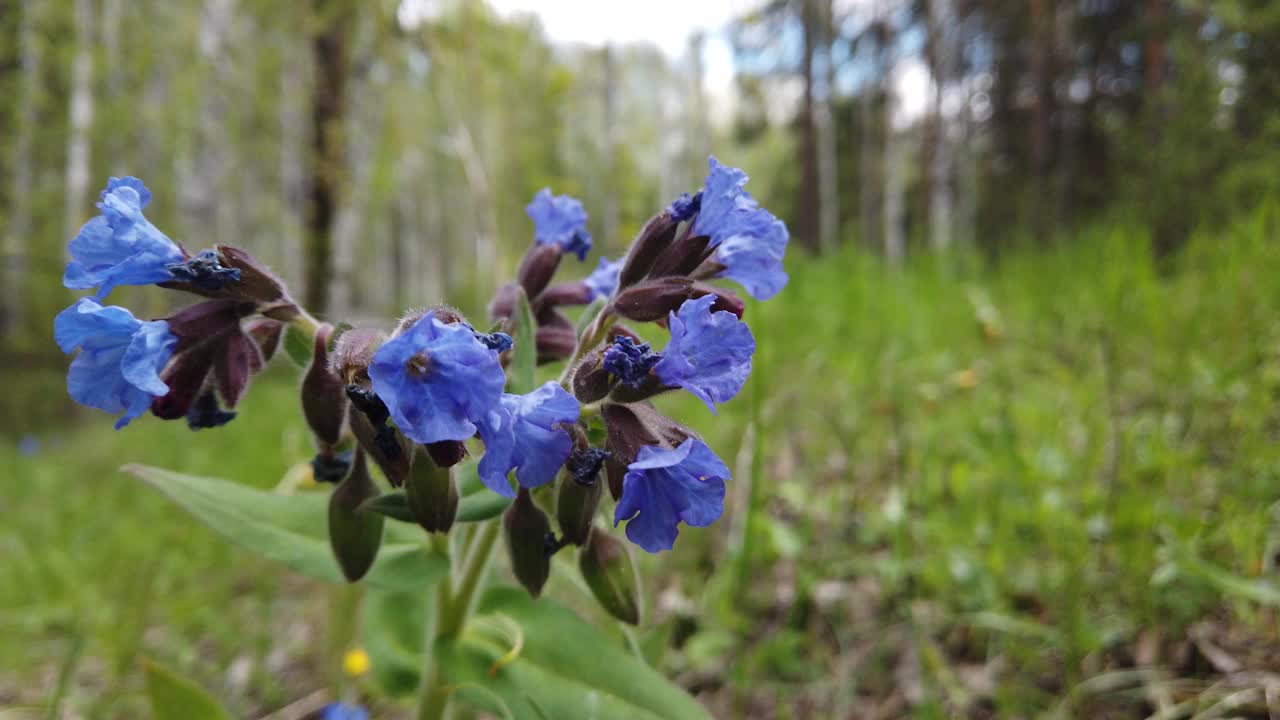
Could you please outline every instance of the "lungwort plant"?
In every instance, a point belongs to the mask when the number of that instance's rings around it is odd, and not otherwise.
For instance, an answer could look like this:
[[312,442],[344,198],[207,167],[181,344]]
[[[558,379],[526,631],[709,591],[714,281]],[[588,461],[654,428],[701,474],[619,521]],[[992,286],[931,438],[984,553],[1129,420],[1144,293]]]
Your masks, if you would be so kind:
[[[64,281],[68,288],[96,290],[56,316],[55,337],[61,349],[77,353],[68,372],[68,392],[80,403],[119,415],[118,429],[147,413],[200,430],[231,422],[253,376],[281,353],[304,367],[299,404],[316,441],[312,472],[332,493],[269,494],[232,482],[134,466],[129,470],[230,539],[317,579],[367,583],[365,620],[374,673],[390,688],[417,687],[417,718],[440,718],[455,700],[515,717],[703,717],[700,706],[603,630],[540,595],[557,554],[576,553],[576,563],[557,564],[620,623],[640,624],[643,602],[629,547],[610,530],[625,525],[625,539],[650,554],[672,549],[682,526],[707,527],[721,516],[730,470],[696,433],[654,407],[655,396],[688,391],[713,409],[737,395],[750,372],[755,345],[740,298],[715,280],[731,280],[762,301],[787,284],[782,261],[788,238],[785,226],[745,191],[746,174],[713,160],[703,189],[680,197],[646,224],[621,260],[602,259],[584,281],[553,282],[566,254],[585,261],[592,244],[581,202],[543,189],[526,208],[535,230],[514,281],[495,293],[486,323],[474,323],[449,305],[413,310],[383,328],[321,323],[294,300],[281,280],[243,249],[220,245],[194,254],[162,233],[143,214],[151,193],[137,178],[110,179],[95,216],[72,241]],[[117,285],[153,285],[200,299],[166,318],[145,321],[103,301]],[[503,543],[520,590],[489,583],[491,557]],[[565,311],[584,306],[576,325]]]

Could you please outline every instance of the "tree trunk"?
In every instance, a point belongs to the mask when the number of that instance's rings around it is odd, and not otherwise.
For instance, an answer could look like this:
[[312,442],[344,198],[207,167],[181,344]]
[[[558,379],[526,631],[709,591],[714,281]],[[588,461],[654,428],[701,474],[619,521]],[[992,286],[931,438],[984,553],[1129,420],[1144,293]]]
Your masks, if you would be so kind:
[[28,266],[28,243],[32,228],[33,165],[32,160],[33,137],[38,123],[38,97],[42,58],[39,44],[36,40],[36,12],[40,0],[25,0],[11,5],[20,5],[21,16],[17,32],[19,99],[13,120],[16,125],[13,142],[11,194],[9,200],[8,232],[4,236],[3,280],[0,284],[2,308],[0,315],[0,331],[6,339],[12,338],[24,322],[26,278]]
[[1053,14],[1048,7],[1049,0],[1030,0],[1030,14],[1033,39],[1031,54],[1031,74],[1033,90],[1033,102],[1030,127],[1031,169],[1032,174],[1031,225],[1036,238],[1043,243],[1050,228],[1056,224],[1050,216],[1053,205],[1049,201],[1051,189],[1052,137],[1052,123],[1054,111],[1053,34]]
[[953,53],[950,26],[954,21],[950,0],[930,0],[928,8],[929,62],[934,88],[929,129],[929,141],[926,153],[928,158],[928,181],[930,241],[933,249],[944,251],[952,245],[953,237],[952,227],[954,202],[951,181],[951,141],[947,119],[944,112],[944,94],[953,74]]
[[617,176],[618,168],[617,159],[618,155],[616,65],[614,49],[607,42],[602,51],[602,69],[603,139],[605,151],[605,177],[607,178],[601,224],[602,231],[601,246],[605,246],[615,241],[619,220],[619,205]]
[[346,175],[345,122],[347,107],[347,83],[350,71],[349,52],[352,12],[347,0],[314,0],[313,7],[317,28],[310,41],[315,74],[310,107],[311,112],[312,152],[308,192],[307,229],[309,248],[306,258],[305,303],[312,312],[324,314],[329,306],[329,286],[333,273],[333,228]]
[[884,253],[889,263],[894,266],[900,266],[905,258],[905,236],[903,222],[905,187],[903,141],[893,129],[893,115],[896,104],[896,91],[890,85],[885,104],[884,121],[885,125],[884,162],[884,220]]
[[75,0],[74,11],[76,30],[76,48],[72,67],[69,112],[69,122],[66,152],[64,215],[64,237],[69,239],[75,235],[84,220],[84,205],[88,195],[90,175],[90,133],[94,111],[93,80],[94,71],[95,23],[92,0]]
[[880,151],[884,143],[885,133],[881,132],[883,114],[880,110],[884,95],[884,56],[887,51],[886,34],[882,22],[882,9],[881,0],[872,0],[871,26],[869,30],[873,47],[872,76],[860,102],[861,130],[859,157],[861,167],[859,173],[859,206],[861,243],[869,249],[874,249],[876,242],[880,237],[879,224],[884,209],[880,206],[882,177],[879,171],[883,164],[884,155]]
[[796,204],[796,217],[793,235],[803,246],[816,249],[818,243],[818,223],[820,212],[820,203],[814,89],[815,59],[820,43],[818,0],[802,0],[803,58],[802,63],[803,101],[797,121],[800,135],[799,152],[800,179]]
[[816,99],[814,122],[816,126],[817,156],[817,179],[819,191],[819,212],[818,235],[820,248],[827,252],[834,250],[839,241],[839,201],[836,134],[837,130],[832,110],[835,68],[832,53],[834,29],[834,0],[821,0],[819,26],[821,30],[820,43],[820,56],[822,60],[819,76],[821,80],[821,91]]

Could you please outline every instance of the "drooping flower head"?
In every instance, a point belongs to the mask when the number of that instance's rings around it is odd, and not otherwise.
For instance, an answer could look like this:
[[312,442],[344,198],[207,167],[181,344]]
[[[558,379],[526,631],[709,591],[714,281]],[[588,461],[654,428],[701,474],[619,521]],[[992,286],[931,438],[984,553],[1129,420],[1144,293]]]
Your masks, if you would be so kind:
[[489,414],[501,410],[501,398],[505,377],[496,352],[477,339],[475,332],[463,322],[447,324],[437,319],[435,311],[429,311],[410,327],[382,345],[374,354],[368,370],[374,392],[386,405],[391,417],[404,435],[415,442],[426,444],[447,440],[466,440],[477,432],[477,423],[484,421]]
[[730,479],[728,468],[703,442],[690,437],[674,449],[651,445],[642,447],[624,477],[622,495],[615,510],[615,525],[627,520],[626,534],[629,539],[650,553],[673,548],[680,521],[695,527],[706,527],[722,515],[726,481]]
[[576,254],[579,260],[584,260],[592,245],[592,238],[586,228],[587,214],[581,202],[575,198],[567,195],[553,196],[549,188],[545,188],[537,193],[526,208],[526,212],[533,222],[535,227],[534,238],[536,243],[543,245],[554,244],[560,246],[563,251]]
[[638,343],[631,338],[620,334],[609,347],[604,350],[602,365],[605,370],[618,378],[620,382],[633,387],[639,386],[661,358],[660,354],[652,352],[648,343]]
[[700,399],[715,413],[715,404],[729,400],[740,391],[751,370],[751,359],[755,349],[755,342],[748,326],[732,313],[724,311],[711,312],[716,297],[710,295],[685,301],[677,312],[670,313],[668,321],[671,338],[653,369],[658,378],[666,386],[684,388]]
[[125,308],[114,306],[104,307],[93,298],[82,298],[55,318],[55,340],[65,354],[80,350],[70,366],[67,379],[68,394],[79,403],[111,413],[125,413],[115,424],[116,429],[122,428],[149,408],[154,398],[166,395],[170,390],[159,374],[172,355],[178,340],[164,321],[139,321]]
[[510,471],[515,468],[520,487],[533,488],[553,480],[572,449],[572,439],[561,425],[577,422],[580,412],[580,403],[556,382],[550,381],[526,395],[505,393],[502,397],[503,412],[494,417],[495,422],[480,424],[480,436],[485,444],[485,453],[478,466],[479,477],[494,492],[507,497],[515,496],[507,479]]
[[612,261],[602,257],[597,266],[585,280],[585,284],[589,290],[588,302],[593,301],[598,298],[607,298],[613,294],[617,287],[622,266],[622,260]]
[[69,245],[71,260],[66,267],[63,280],[65,287],[72,289],[97,288],[97,298],[105,298],[116,285],[145,285],[173,279],[168,269],[169,265],[183,262],[185,258],[181,249],[160,231],[143,215],[142,210],[149,202],[152,193],[135,177],[112,178],[102,192],[98,207],[102,212],[86,223]]
[[709,160],[710,170],[701,193],[700,206],[692,224],[692,233],[710,237],[709,247],[715,248],[712,261],[720,266],[715,276],[731,279],[742,285],[751,296],[759,300],[766,300],[777,294],[787,283],[788,277],[781,265],[789,238],[785,224],[759,205],[744,187],[749,177],[741,170],[721,164],[712,156]]

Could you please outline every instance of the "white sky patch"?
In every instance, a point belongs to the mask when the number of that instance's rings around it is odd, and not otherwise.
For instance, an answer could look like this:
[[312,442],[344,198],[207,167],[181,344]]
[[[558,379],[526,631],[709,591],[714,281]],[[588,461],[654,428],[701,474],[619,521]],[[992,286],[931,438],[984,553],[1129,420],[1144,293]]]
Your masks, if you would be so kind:
[[[656,46],[672,61],[683,61],[691,34],[704,32],[703,62],[710,115],[715,122],[731,120],[736,101],[733,53],[724,30],[729,22],[760,6],[762,0],[487,0],[501,16],[536,15],[551,41],[562,44],[577,44],[598,47],[608,43],[618,45],[648,43]],[[895,115],[895,124],[903,126],[924,113],[930,98],[931,86],[927,68],[920,61],[912,59],[901,62],[894,71],[894,84],[897,90],[898,111]],[[399,9],[401,21],[411,25],[414,19],[431,17],[452,0],[403,0]],[[837,12],[847,12],[868,7],[868,0],[837,0]]]

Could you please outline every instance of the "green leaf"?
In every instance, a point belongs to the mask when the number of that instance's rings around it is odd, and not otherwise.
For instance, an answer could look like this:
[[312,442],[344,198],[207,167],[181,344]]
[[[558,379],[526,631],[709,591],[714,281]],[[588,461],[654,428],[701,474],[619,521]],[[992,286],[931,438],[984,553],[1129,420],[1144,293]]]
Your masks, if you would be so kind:
[[231,720],[232,716],[219,703],[197,684],[152,661],[144,659],[143,664],[146,680],[146,689],[156,720]]
[[388,695],[406,696],[416,692],[423,663],[422,652],[425,629],[423,621],[426,614],[426,603],[433,601],[434,593],[388,591],[375,589],[367,592],[361,610],[361,641],[363,649],[369,654],[371,671],[375,680]]
[[404,492],[398,491],[380,495],[365,501],[359,507],[359,511],[374,512],[405,523],[416,523],[408,506],[407,498]]
[[[492,588],[481,601],[479,612],[457,641],[438,645],[439,660],[451,685],[480,684],[501,699],[515,717],[592,717],[613,720],[675,720],[711,717],[697,701],[602,632],[581,620],[574,612],[548,599],[533,600],[522,590],[508,587]],[[486,630],[499,618],[517,623],[522,630],[520,650],[511,660],[514,648],[509,637]],[[500,712],[498,704],[476,693],[464,699],[492,712]]]
[[514,316],[512,360],[507,370],[508,380],[507,391],[516,394],[528,393],[534,389],[536,380],[536,323],[527,297],[522,288],[518,288]]
[[[215,531],[242,547],[281,563],[300,574],[335,583],[345,581],[332,553],[327,536],[327,494],[316,492],[282,495],[249,487],[222,479],[192,476],[152,467],[128,465],[124,469],[157,490]],[[364,580],[371,586],[402,590],[419,590],[434,583],[448,571],[448,559],[425,550],[420,529],[406,525],[390,524],[384,530],[384,541],[377,561]]]
[[297,326],[291,323],[286,325],[283,345],[286,353],[295,364],[303,368],[308,367],[314,354],[314,339]]
[[512,502],[512,498],[501,496],[488,489],[479,479],[476,463],[468,463],[460,467],[457,475],[460,498],[456,522],[480,522],[500,515]]

